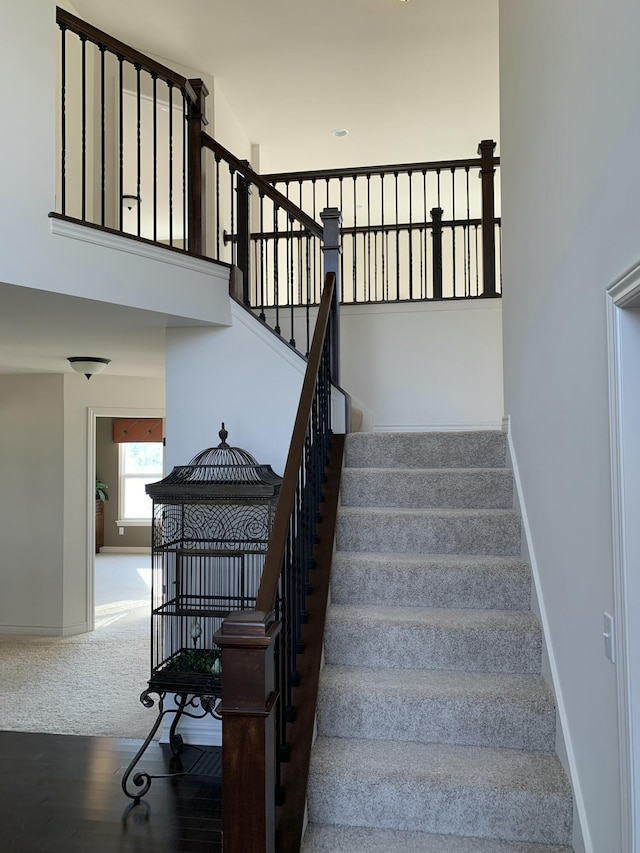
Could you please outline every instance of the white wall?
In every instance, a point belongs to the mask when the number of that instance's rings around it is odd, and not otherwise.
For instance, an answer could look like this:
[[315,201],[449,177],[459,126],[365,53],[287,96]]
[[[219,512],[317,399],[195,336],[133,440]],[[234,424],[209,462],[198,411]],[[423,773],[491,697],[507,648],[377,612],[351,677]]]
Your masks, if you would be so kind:
[[59,633],[62,625],[62,572],[64,501],[64,463],[63,448],[64,420],[62,375],[0,375],[0,543],[0,632],[17,632],[28,630],[46,634]]
[[123,414],[164,408],[163,380],[106,376],[94,376],[90,382],[78,374],[0,375],[0,468],[2,475],[0,494],[0,587],[0,633],[67,634],[87,630],[87,559],[90,552],[88,519],[94,491],[88,491],[88,408],[100,406],[121,409]]
[[539,594],[546,616],[550,654],[558,676],[557,691],[587,851],[623,851],[621,837],[616,668],[605,658],[602,634],[603,611],[612,612],[613,598],[605,301],[605,288],[638,258],[640,226],[638,152],[640,148],[640,113],[638,105],[640,6],[636,0],[619,0],[614,7],[605,0],[537,0],[536,4],[500,1],[501,135],[503,234],[505,411],[510,414],[513,444],[522,480],[524,502],[539,579]]
[[0,211],[0,281],[157,311],[205,322],[229,322],[226,275],[216,276],[210,265],[175,266],[176,261],[165,263],[139,253],[131,254],[123,241],[107,241],[107,245],[81,241],[52,233],[48,212],[56,210],[55,187],[58,168],[56,149],[57,104],[56,77],[59,31],[55,21],[56,0],[35,0],[29,3],[11,4],[4,10],[3,31],[6,37],[0,56],[0,68],[6,79],[13,79],[19,68],[22,91],[39,93],[37,110],[28,97],[16,98],[5,86],[0,93],[0,112],[11,116],[14,132],[1,135],[0,154],[3,201]]
[[364,429],[383,430],[465,429],[501,428],[503,412],[502,377],[501,303],[498,299],[472,301],[431,303],[404,303],[393,305],[342,306],[340,318],[341,344],[341,385],[353,397],[355,406],[364,407]]
[[166,464],[168,471],[175,465],[185,464],[200,451],[219,444],[218,431],[223,420],[229,432],[229,443],[247,450],[261,463],[270,464],[276,473],[283,474],[306,363],[285,347],[242,308],[234,304],[232,327],[212,329],[168,329],[166,345],[166,394],[168,402],[166,424]]

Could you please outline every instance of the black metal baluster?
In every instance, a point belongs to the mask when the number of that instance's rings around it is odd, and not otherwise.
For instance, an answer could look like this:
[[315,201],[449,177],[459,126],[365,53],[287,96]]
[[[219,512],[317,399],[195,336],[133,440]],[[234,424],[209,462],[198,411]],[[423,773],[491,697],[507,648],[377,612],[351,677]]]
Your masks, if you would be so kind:
[[412,172],[408,171],[408,177],[409,185],[408,189],[409,215],[408,247],[409,253],[409,299],[413,301],[413,240],[412,217]]
[[174,83],[168,82],[169,92],[169,245],[173,247],[173,93]]
[[479,294],[479,259],[478,230],[478,226],[476,223],[474,226],[475,258],[475,267],[476,277],[475,275],[476,282],[475,295],[478,296]]
[[87,136],[86,95],[86,45],[87,37],[82,34],[79,36],[81,43],[81,72],[82,76],[81,113],[81,190],[82,194],[81,203],[81,217],[82,221],[86,221],[86,146]]
[[279,251],[278,214],[279,208],[274,203],[274,293],[275,315],[275,325],[274,330],[277,334],[281,333],[279,318]]
[[424,300],[427,298],[428,288],[428,272],[427,231],[427,225],[428,221],[427,214],[428,207],[427,194],[427,175],[426,170],[422,170],[423,180],[423,208],[424,218],[423,241],[424,269],[424,274],[421,278],[422,284],[422,291],[421,296]]
[[288,219],[287,253],[288,267],[287,273],[288,281],[288,297],[290,304],[290,338],[289,342],[291,346],[295,347],[295,342],[294,325],[295,321],[294,288],[294,273],[293,250],[293,217],[289,214]]
[[[317,255],[317,240],[314,240],[313,245],[313,303],[315,304],[319,302],[318,290],[317,289],[318,285],[317,278],[318,280],[317,271],[318,262]],[[316,181],[315,177],[312,181],[312,197],[313,217],[315,220],[317,215],[316,194]]]
[[216,259],[220,260],[220,239],[221,235],[220,218],[220,154],[215,154],[215,199],[216,221]]
[[368,172],[366,176],[367,182],[367,242],[366,265],[367,287],[366,295],[367,301],[371,302],[371,189],[370,184],[371,176]]
[[394,172],[395,211],[396,237],[396,300],[399,301],[400,297],[400,234],[398,226],[399,222],[399,204],[398,181],[398,172]]
[[265,270],[265,248],[264,225],[264,192],[260,191],[259,196],[259,218],[260,238],[259,237],[260,246],[260,319],[264,321],[266,317],[264,309],[265,303],[265,290],[264,286]]
[[158,75],[152,72],[152,94],[153,106],[152,129],[152,134],[153,162],[152,166],[153,176],[153,240],[157,242],[157,224],[158,220],[157,209],[157,81]]
[[183,249],[187,250],[187,156],[187,147],[188,103],[186,91],[182,88],[183,108],[183,116],[182,120],[183,126],[183,139],[182,143],[183,151],[182,178],[183,214]]
[[306,268],[307,290],[306,319],[306,349],[305,354],[307,358],[310,350],[310,313],[311,291],[311,262],[310,258],[311,246],[311,234],[306,231]]
[[455,181],[456,172],[454,167],[451,168],[452,198],[452,270],[452,293],[453,297],[457,297],[456,278],[456,204]]
[[106,168],[106,144],[105,137],[106,133],[105,118],[105,45],[98,45],[100,53],[100,156],[101,164],[100,187],[100,225],[105,226],[106,180],[105,176]]
[[141,67],[137,62],[134,66],[136,73],[136,162],[137,174],[136,187],[137,209],[137,235],[139,238],[141,231],[141,90],[140,81]]
[[66,215],[66,35],[67,27],[60,23],[61,37],[61,114],[60,118],[61,124],[61,188],[60,211],[63,216]]
[[386,252],[386,243],[384,226],[385,220],[384,178],[384,174],[381,174],[381,257],[381,282],[384,296],[383,297],[384,301],[388,301],[388,286],[385,277],[386,272],[385,268]]
[[124,231],[123,209],[124,207],[123,199],[124,193],[124,114],[123,97],[124,89],[123,68],[124,58],[121,54],[117,56],[119,67],[119,197],[118,201],[119,205],[119,230]]
[[[341,253],[340,258],[340,300],[341,302],[345,301],[345,277],[344,264],[345,262],[344,257],[344,253]],[[343,177],[339,176],[339,208],[341,215],[344,209],[343,196]],[[352,301],[354,301],[352,294]],[[318,303],[320,299],[318,296]]]
[[353,301],[358,302],[357,293],[357,191],[356,187],[357,181],[357,176],[352,178],[353,184],[352,191],[353,199],[353,223],[354,227],[352,245],[352,270],[353,292]]
[[465,167],[466,177],[466,221],[463,233],[466,248],[465,257],[466,261],[465,276],[465,296],[471,296],[471,267],[470,244],[469,222],[470,220],[470,197],[469,174],[469,166]]
[[230,228],[231,250],[231,262],[234,266],[236,263],[236,245],[235,222],[235,206],[234,199],[235,195],[234,182],[234,171],[233,166],[229,165],[230,184],[229,185],[230,211]]

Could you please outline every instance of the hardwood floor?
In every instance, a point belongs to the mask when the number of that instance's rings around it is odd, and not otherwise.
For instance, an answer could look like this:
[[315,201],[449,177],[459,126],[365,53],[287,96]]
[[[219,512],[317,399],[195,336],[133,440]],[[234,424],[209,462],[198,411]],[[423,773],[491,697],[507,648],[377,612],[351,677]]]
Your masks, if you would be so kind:
[[[221,791],[219,779],[211,776],[185,776],[168,779],[155,779],[142,804],[126,812],[132,801],[123,794],[121,783],[122,775],[141,743],[133,740],[9,732],[0,732],[0,850],[7,853],[153,853],[221,853]],[[152,742],[139,767],[152,773],[168,773],[171,755],[168,747]]]

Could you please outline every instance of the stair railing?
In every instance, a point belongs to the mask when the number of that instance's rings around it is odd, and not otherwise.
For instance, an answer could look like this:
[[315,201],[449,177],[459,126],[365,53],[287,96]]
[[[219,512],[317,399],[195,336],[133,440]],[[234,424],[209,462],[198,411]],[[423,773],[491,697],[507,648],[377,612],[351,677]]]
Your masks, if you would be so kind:
[[[338,206],[343,216],[340,302],[345,303],[370,303],[498,296],[501,292],[499,247],[501,220],[496,215],[495,173],[500,161],[494,156],[496,142],[484,139],[478,146],[479,158],[394,165],[268,174],[262,176],[313,217],[318,207]],[[264,256],[264,245],[279,239],[278,235],[262,233],[262,229],[251,238]],[[250,303],[265,309],[262,291],[254,285]]]
[[[222,649],[222,703],[219,709],[223,731],[223,853],[264,853],[275,850],[277,829],[279,853],[299,848],[315,701],[312,685],[317,683],[328,578],[328,570],[318,582],[317,539],[319,528],[327,525],[320,508],[326,499],[326,470],[331,451],[342,445],[331,432],[331,367],[336,274],[329,271],[323,289],[299,405],[255,609],[227,616],[215,640]],[[333,542],[333,530],[325,529],[325,551]],[[296,703],[296,692],[304,682],[304,701]],[[307,647],[308,628],[314,631],[313,649]],[[305,658],[305,675],[301,678],[301,658]],[[278,827],[276,823],[276,804],[280,805]],[[316,601],[322,596],[318,587],[324,589],[324,603]],[[302,716],[307,722],[300,727]]]

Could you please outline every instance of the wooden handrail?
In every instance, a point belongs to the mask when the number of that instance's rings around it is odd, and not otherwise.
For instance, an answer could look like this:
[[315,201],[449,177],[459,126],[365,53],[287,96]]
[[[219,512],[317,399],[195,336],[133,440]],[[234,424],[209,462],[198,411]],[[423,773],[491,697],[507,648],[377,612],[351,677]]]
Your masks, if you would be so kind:
[[336,279],[335,274],[330,273],[326,277],[304,379],[291,441],[269,543],[256,603],[256,610],[270,612],[274,609],[289,526],[293,509],[300,467],[303,458],[307,428],[309,422],[317,377],[320,366],[325,335],[331,309]]
[[198,100],[194,90],[188,79],[178,74],[173,70],[139,52],[135,49],[73,15],[60,7],[56,7],[56,22],[60,25],[82,37],[85,37],[97,45],[103,47],[130,62],[174,85],[184,91],[191,102],[196,105]]
[[[331,178],[343,178],[363,176],[371,176],[375,174],[418,173],[433,171],[444,171],[453,169],[480,168],[482,161],[480,157],[465,159],[424,162],[404,164],[354,167],[263,174],[262,178],[266,181],[273,183],[291,182],[309,180],[317,180]],[[497,167],[500,163],[500,157],[493,157],[493,165]]]
[[323,227],[311,217],[303,212],[297,205],[277,190],[262,176],[257,173],[245,162],[234,155],[209,135],[203,131],[202,136],[202,146],[208,148],[218,155],[258,189],[299,222],[314,236],[321,238],[323,233]]

